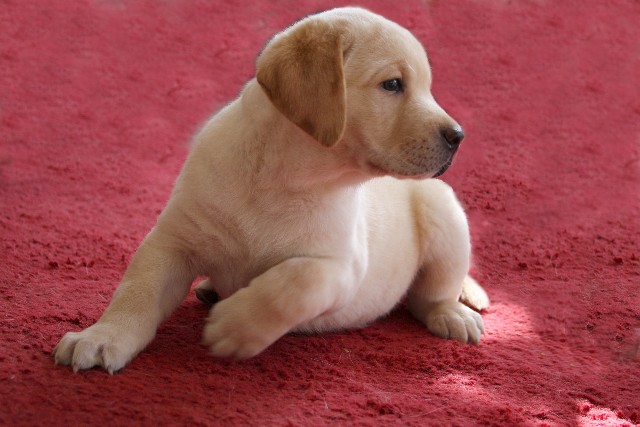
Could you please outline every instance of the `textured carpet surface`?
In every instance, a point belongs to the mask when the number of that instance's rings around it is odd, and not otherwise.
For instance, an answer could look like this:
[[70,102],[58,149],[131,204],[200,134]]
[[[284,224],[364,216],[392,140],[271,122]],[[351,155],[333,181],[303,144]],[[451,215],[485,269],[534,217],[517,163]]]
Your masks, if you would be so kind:
[[288,335],[255,359],[234,364],[211,359],[199,342],[207,310],[191,295],[161,328],[154,342],[121,373],[111,377],[97,369],[74,375],[68,367],[54,367],[51,350],[65,332],[90,326],[103,311],[130,257],[164,205],[187,152],[190,137],[209,114],[234,97],[254,72],[254,60],[268,37],[305,14],[340,4],[316,1],[238,2],[123,0],[36,1],[0,0],[0,424],[5,425],[187,425],[635,425],[640,423],[640,57],[640,2],[632,0],[590,1],[363,1],[359,3],[410,28],[428,48],[434,71],[436,99],[466,128],[467,137],[452,168],[443,178],[455,187],[469,214],[475,251],[474,275],[487,289],[494,303],[484,314],[487,334],[479,347],[432,338],[402,307],[365,329],[317,336]]

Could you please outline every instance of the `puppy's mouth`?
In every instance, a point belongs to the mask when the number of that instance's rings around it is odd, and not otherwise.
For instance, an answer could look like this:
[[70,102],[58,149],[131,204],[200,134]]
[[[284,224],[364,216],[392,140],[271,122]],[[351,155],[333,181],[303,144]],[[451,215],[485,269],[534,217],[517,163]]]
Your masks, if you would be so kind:
[[447,171],[452,164],[454,156],[452,153],[447,161],[439,168],[435,174],[432,172],[400,170],[393,168],[380,166],[380,165],[371,161],[368,162],[368,168],[373,174],[378,176],[389,175],[396,178],[403,179],[422,179],[439,177]]
[[453,154],[444,165],[438,171],[435,175],[433,175],[434,178],[443,175],[448,169],[451,165],[453,161]]

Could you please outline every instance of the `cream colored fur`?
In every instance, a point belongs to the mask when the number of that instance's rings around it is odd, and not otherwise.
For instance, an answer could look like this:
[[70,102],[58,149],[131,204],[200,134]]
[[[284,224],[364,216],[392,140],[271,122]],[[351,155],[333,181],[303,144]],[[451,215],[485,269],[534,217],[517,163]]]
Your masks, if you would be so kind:
[[[477,344],[484,329],[480,315],[459,301],[460,296],[477,310],[486,307],[489,301],[481,287],[468,276],[471,247],[466,217],[450,186],[432,177],[448,165],[454,153],[443,138],[443,129],[458,129],[458,124],[441,109],[430,93],[431,73],[423,47],[406,29],[362,9],[343,8],[308,17],[274,37],[257,60],[257,77],[247,83],[238,99],[210,119],[199,133],[166,207],[136,253],[108,307],[97,323],[83,331],[66,333],[54,351],[56,363],[70,365],[76,370],[100,366],[112,373],[122,368],[154,338],[158,325],[182,302],[196,276],[209,277],[197,287],[201,291],[214,291],[223,299],[212,307],[202,338],[214,356],[245,358],[255,356],[289,331],[321,331],[362,326],[387,313],[405,297],[410,310],[434,335]],[[402,90],[392,91],[382,83],[401,78]]]

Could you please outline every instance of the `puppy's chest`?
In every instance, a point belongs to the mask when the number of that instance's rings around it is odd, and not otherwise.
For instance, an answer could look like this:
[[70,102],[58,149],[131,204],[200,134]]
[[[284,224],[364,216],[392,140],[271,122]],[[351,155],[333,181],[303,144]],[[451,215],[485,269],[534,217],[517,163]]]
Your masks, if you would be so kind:
[[200,246],[198,256],[204,269],[203,273],[208,275],[221,296],[228,296],[236,290],[247,285],[254,278],[287,259],[300,256],[326,256],[333,255],[345,245],[351,232],[343,220],[336,223],[335,213],[309,209],[304,204],[280,205],[258,209],[248,205],[241,214],[218,213],[218,218],[211,218],[204,244]]

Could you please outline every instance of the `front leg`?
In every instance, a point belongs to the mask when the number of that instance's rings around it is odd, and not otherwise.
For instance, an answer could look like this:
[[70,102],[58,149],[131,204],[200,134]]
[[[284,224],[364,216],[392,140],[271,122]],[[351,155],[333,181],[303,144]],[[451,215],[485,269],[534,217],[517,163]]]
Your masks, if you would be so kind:
[[185,256],[173,246],[171,240],[156,229],[145,239],[136,253],[107,309],[95,324],[80,332],[70,332],[65,334],[53,351],[56,364],[71,365],[74,371],[101,366],[111,374],[121,369],[147,345],[154,337],[158,326],[180,303],[187,294],[194,275]]
[[241,289],[228,298],[217,303],[211,310],[203,335],[203,342],[207,345],[214,356],[223,357],[247,358],[257,355],[282,336],[295,327],[320,315],[340,308],[353,296],[357,281],[350,269],[334,260],[326,258],[296,257],[284,261],[252,280],[248,287]]
[[[432,263],[425,265],[423,272],[418,276],[407,297],[407,306],[413,316],[422,322],[431,333],[442,338],[456,339],[461,342],[479,343],[481,335],[485,332],[481,315],[460,301],[462,296],[465,303],[473,302],[465,298],[465,292],[475,291],[481,294],[474,301],[478,310],[488,306],[489,301],[481,287],[475,283],[472,278],[463,274],[456,274],[456,267],[450,263]],[[462,273],[463,270],[458,269],[458,273]]]
[[425,188],[423,199],[424,208],[419,210],[425,215],[418,220],[423,238],[423,263],[407,297],[407,305],[411,313],[426,326],[429,331],[438,337],[455,339],[462,342],[478,343],[484,331],[483,321],[479,314],[464,304],[460,300],[478,309],[486,308],[489,304],[489,300],[483,289],[472,279],[468,276],[471,252],[470,237],[466,217],[452,190],[443,183],[432,180]]

